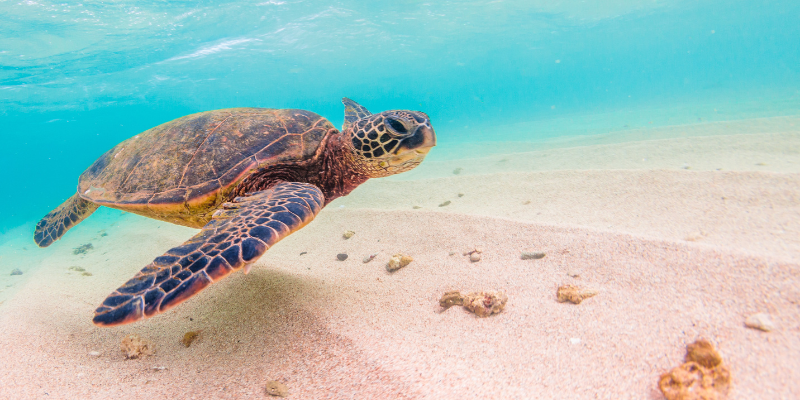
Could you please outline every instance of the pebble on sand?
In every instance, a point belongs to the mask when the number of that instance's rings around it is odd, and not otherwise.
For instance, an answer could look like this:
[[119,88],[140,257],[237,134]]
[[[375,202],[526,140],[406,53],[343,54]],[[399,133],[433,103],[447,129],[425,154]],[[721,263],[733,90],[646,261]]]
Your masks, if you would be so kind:
[[18,275],[22,275],[23,273],[20,269],[16,268],[12,270],[10,274],[11,276]]
[[536,259],[540,259],[545,257],[547,253],[541,252],[522,252],[520,258],[523,260]]
[[348,258],[348,254],[344,253],[341,253],[337,254],[337,259],[340,261],[344,261]]
[[268,381],[266,384],[266,393],[271,396],[280,397],[286,397],[288,394],[288,387],[284,384],[280,382],[276,381]]
[[199,338],[200,332],[201,331],[192,331],[185,333],[181,341],[181,342],[184,346],[188,348],[193,342]]
[[413,260],[413,258],[407,255],[401,253],[393,255],[389,261],[386,266],[387,271],[394,272],[410,264]]
[[562,303],[567,302],[575,304],[580,304],[584,299],[595,296],[598,292],[597,290],[589,289],[585,289],[575,286],[567,284],[559,287],[557,291],[557,300]]
[[767,332],[771,331],[775,329],[775,325],[771,320],[768,314],[764,313],[757,313],[746,318],[745,322],[745,326],[752,329],[757,329],[762,331]]
[[449,200],[445,201],[444,202],[439,204],[439,207],[442,207],[447,206],[451,204],[451,201]]
[[126,359],[136,359],[143,355],[153,355],[155,352],[155,345],[151,342],[135,334],[129,334],[122,339],[120,348]]
[[90,356],[94,357],[98,357],[102,354],[98,351],[91,351],[87,354]]
[[683,364],[660,376],[658,386],[666,400],[711,399],[725,399],[729,390],[731,381],[730,371],[722,362],[722,358],[711,343],[704,339],[700,339],[687,346],[687,351]]
[[379,253],[374,253],[367,256],[362,260],[364,262],[362,263],[367,263],[373,260],[378,254]]
[[349,239],[356,234],[355,233],[355,232],[351,230],[350,230],[343,232],[343,238],[345,239]]
[[473,250],[463,253],[464,256],[469,256],[470,261],[474,263],[480,261],[481,259],[482,250],[478,248],[473,249]]

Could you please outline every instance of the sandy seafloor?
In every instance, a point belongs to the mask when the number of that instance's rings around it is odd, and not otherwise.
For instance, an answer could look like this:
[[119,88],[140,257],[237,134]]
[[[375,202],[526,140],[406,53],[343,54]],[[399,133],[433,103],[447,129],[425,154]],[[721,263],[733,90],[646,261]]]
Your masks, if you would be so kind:
[[[441,144],[419,169],[396,177],[371,181],[325,208],[312,224],[278,244],[255,264],[250,274],[236,273],[165,314],[131,325],[103,329],[91,325],[92,310],[111,292],[159,254],[191,236],[196,231],[104,208],[48,249],[37,249],[30,238],[33,225],[6,233],[0,251],[0,399],[218,399],[265,398],[264,384],[271,379],[287,384],[292,399],[662,399],[656,385],[660,374],[681,363],[687,344],[703,336],[716,345],[733,374],[733,399],[791,399],[800,395],[800,117],[779,117],[654,128],[531,143]],[[482,320],[458,307],[441,312],[437,301],[445,291],[503,290],[509,298],[505,312]],[[134,332],[156,343],[155,356],[126,361],[119,349],[120,339]],[[600,294],[577,305],[556,303],[556,287],[569,283],[598,289]],[[777,328],[767,333],[744,327],[746,316],[768,312]],[[383,268],[391,255],[400,252],[413,256],[415,262],[391,275]],[[187,349],[180,342],[184,332],[201,329],[200,339]],[[472,264],[462,253],[478,246],[484,251],[482,261]],[[521,251],[546,251],[544,260],[520,260]],[[84,255],[73,255],[73,249],[90,241],[94,248]],[[73,265],[86,269],[91,277],[69,270]],[[357,232],[349,241],[341,237],[346,229]],[[361,262],[369,253],[379,253],[372,263]],[[9,276],[12,268],[21,268],[23,275]],[[336,261],[342,251],[350,256],[345,262]]]

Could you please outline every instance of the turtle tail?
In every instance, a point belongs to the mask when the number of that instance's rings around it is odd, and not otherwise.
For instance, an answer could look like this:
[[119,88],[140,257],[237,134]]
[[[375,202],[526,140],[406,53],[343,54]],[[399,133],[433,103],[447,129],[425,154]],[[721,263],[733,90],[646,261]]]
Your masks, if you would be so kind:
[[34,240],[39,247],[46,247],[62,237],[65,232],[93,213],[99,206],[92,202],[83,199],[76,193],[55,209],[42,218],[42,220],[37,224],[34,235]]

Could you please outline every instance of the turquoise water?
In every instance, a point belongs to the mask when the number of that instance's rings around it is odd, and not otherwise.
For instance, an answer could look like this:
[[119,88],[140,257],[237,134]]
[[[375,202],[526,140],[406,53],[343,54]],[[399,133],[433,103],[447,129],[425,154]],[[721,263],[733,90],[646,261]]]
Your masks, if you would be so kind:
[[[797,114],[800,95],[800,1],[653,1],[619,0],[607,2],[563,1],[290,1],[85,1],[81,3],[0,0],[0,118],[4,155],[0,160],[4,189],[0,198],[4,210],[0,233],[35,221],[74,192],[78,175],[109,147],[141,131],[188,113],[231,107],[301,108],[315,111],[340,126],[344,117],[340,97],[351,97],[374,111],[402,108],[426,111],[431,117],[441,144],[469,141],[535,141],[544,138],[618,130],[650,123],[665,125],[702,121]],[[512,132],[497,128],[530,121],[555,121],[547,130]],[[576,117],[587,115],[613,115],[612,119]]]

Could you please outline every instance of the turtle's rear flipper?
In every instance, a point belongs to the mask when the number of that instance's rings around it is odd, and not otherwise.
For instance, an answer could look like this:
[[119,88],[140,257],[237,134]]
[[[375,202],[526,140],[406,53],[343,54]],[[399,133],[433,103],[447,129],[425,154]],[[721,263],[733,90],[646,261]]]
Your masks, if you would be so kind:
[[246,269],[278,241],[304,226],[312,220],[324,205],[324,196],[316,186],[302,183],[282,183],[269,190],[252,193],[225,204],[225,208],[215,212],[211,221],[196,235],[180,246],[171,249],[143,269],[133,278],[106,298],[101,306],[96,309],[93,321],[96,325],[109,326],[128,323],[166,311],[192,296],[210,284],[241,268]]
[[93,213],[99,206],[96,204],[83,199],[77,194],[75,194],[40,220],[36,227],[34,235],[34,240],[39,247],[47,247],[55,241],[61,238],[66,231]]

